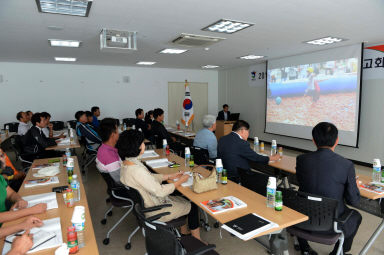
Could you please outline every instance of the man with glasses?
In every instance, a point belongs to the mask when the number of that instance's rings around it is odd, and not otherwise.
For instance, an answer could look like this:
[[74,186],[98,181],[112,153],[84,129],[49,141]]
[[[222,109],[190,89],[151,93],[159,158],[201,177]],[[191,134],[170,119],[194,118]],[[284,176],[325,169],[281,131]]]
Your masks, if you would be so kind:
[[249,134],[249,130],[250,126],[246,121],[240,120],[233,125],[232,131],[229,135],[224,136],[219,140],[218,147],[218,158],[222,159],[224,169],[227,169],[228,179],[238,183],[239,181],[239,176],[236,168],[250,169],[249,161],[252,161],[260,163],[268,164],[269,161],[274,161],[280,159],[278,154],[273,155],[269,157],[260,155],[255,152],[251,149],[250,145],[247,141]]

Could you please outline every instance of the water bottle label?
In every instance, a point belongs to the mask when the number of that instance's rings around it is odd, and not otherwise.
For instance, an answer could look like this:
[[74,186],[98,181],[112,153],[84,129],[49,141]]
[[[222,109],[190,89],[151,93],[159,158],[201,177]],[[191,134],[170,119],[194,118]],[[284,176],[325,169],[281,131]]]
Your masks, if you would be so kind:
[[217,168],[216,169],[217,173],[222,173],[223,169],[224,168],[219,167]]
[[267,194],[270,195],[275,195],[276,191],[276,190],[272,188],[268,188],[267,186]]
[[380,171],[381,173],[381,168],[379,167],[374,167],[373,169],[374,171],[379,173]]

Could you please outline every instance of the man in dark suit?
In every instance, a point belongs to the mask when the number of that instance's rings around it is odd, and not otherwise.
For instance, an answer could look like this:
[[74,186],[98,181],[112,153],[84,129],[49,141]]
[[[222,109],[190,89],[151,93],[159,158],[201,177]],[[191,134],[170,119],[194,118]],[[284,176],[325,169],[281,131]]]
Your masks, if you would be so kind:
[[57,145],[57,140],[52,138],[48,138],[44,135],[43,130],[47,125],[48,123],[44,117],[40,113],[36,113],[32,115],[31,121],[33,125],[23,137],[22,139],[23,143],[23,150],[24,152],[33,156],[33,158],[40,158],[55,157],[60,155],[60,152],[48,151],[44,150],[48,147]]
[[221,111],[219,111],[217,118],[217,120],[222,120],[226,121],[229,120],[230,115],[229,106],[226,104],[223,105],[223,110]]
[[233,125],[231,133],[221,138],[218,143],[218,158],[222,159],[224,169],[227,169],[228,178],[233,181],[239,183],[239,176],[237,170],[237,168],[247,169],[246,170],[250,169],[249,161],[251,161],[268,164],[270,160],[279,160],[279,155],[277,154],[270,157],[264,156],[258,154],[250,148],[250,145],[247,141],[249,134],[249,125],[246,121],[240,120]]
[[141,133],[142,131],[147,139],[149,137],[148,132],[148,126],[144,120],[144,110],[140,108],[138,109],[136,109],[135,113],[136,117],[135,122],[135,126],[136,130],[137,130],[141,129]]
[[[333,124],[325,122],[321,122],[314,127],[312,131],[313,141],[317,147],[317,151],[298,156],[297,159],[296,174],[299,185],[299,190],[305,192],[338,200],[338,217],[352,210],[353,214],[349,219],[341,228],[344,231],[345,239],[343,246],[343,254],[351,249],[353,239],[358,229],[362,219],[360,213],[347,207],[345,202],[352,205],[356,205],[359,203],[360,195],[356,179],[354,166],[352,162],[335,153],[334,150],[338,143],[338,130]],[[302,253],[312,255],[317,253],[311,249],[306,240],[302,239],[298,239]],[[337,242],[331,254],[336,254],[338,245]]]

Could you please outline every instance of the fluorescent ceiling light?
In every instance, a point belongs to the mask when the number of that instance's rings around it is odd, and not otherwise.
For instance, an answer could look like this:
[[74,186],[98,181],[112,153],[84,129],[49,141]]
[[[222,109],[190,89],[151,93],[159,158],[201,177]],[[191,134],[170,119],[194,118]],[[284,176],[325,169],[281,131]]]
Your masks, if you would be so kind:
[[231,34],[237,32],[253,25],[254,24],[243,22],[235,21],[223,19],[222,19],[218,21],[202,29],[202,30],[214,32],[218,32]]
[[88,17],[89,13],[92,3],[93,0],[36,0],[37,5],[39,12],[45,13],[60,14],[78,16]]
[[238,57],[241,59],[248,60],[252,60],[264,58],[266,56],[252,55],[248,55],[246,56]]
[[68,40],[50,39],[49,38],[50,45],[53,47],[79,47],[81,42],[80,41]]
[[218,67],[220,66],[214,65],[204,65],[206,66],[202,66],[202,68],[207,69],[219,68]]
[[321,38],[309,41],[305,41],[304,43],[316,45],[323,45],[335,43],[343,41],[347,40],[346,39],[338,38],[329,36],[327,37]]
[[66,57],[55,57],[55,61],[71,62],[74,62],[78,60],[76,58]]
[[153,65],[157,62],[151,62],[141,61],[136,63],[138,65]]
[[181,49],[163,49],[163,50],[158,53],[169,54],[181,54],[189,50]]

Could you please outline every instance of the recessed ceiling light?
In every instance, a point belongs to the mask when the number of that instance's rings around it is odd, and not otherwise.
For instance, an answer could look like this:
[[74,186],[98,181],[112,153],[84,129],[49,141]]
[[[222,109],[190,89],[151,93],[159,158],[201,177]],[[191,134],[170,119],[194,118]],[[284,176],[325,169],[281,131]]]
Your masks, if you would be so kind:
[[235,21],[223,19],[222,19],[218,21],[202,29],[202,30],[214,32],[218,32],[231,34],[237,32],[253,25],[254,24],[243,22]]
[[151,62],[141,61],[136,63],[138,65],[153,65],[157,62]]
[[88,17],[89,13],[93,0],[36,0],[37,5],[39,12],[45,13],[60,14],[78,16]]
[[53,47],[79,47],[81,42],[80,41],[70,40],[51,39],[50,40],[49,38],[50,45]]
[[55,57],[55,61],[71,62],[74,62],[78,60],[76,58],[68,57]]
[[217,68],[220,66],[214,65],[206,65],[201,67],[204,69],[212,69]]
[[246,56],[238,57],[241,59],[248,60],[252,60],[264,58],[266,56],[252,55],[248,55]]
[[347,39],[338,38],[329,36],[327,37],[321,38],[308,41],[305,41],[304,43],[316,45],[323,45],[335,43],[347,40]]
[[181,54],[189,50],[181,49],[163,49],[163,50],[158,53],[169,54]]

